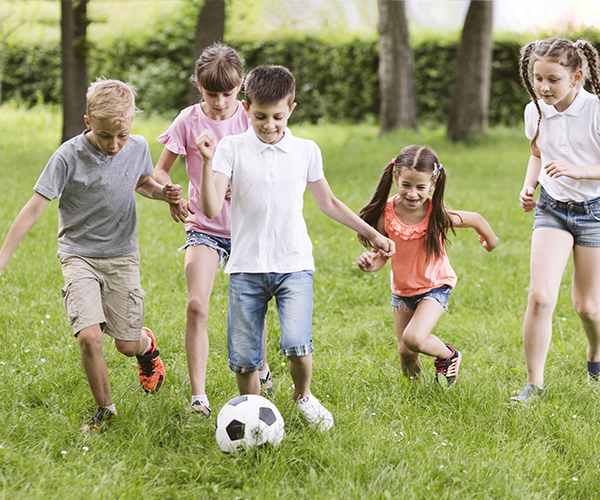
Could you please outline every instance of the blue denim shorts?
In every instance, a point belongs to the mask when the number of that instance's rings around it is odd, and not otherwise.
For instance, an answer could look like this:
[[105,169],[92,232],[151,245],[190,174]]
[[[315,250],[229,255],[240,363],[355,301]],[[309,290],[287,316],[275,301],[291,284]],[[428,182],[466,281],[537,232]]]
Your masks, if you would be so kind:
[[283,356],[306,356],[313,352],[312,337],[313,285],[313,271],[307,270],[298,272],[281,274],[277,273],[234,273],[230,275],[229,290],[228,324],[227,328],[229,367],[237,373],[249,373],[259,369],[263,361],[263,344],[264,322],[270,299],[275,296],[281,329],[280,349]]
[[409,297],[399,296],[392,293],[391,305],[395,308],[401,309],[402,308],[408,309],[413,311],[417,309],[419,302],[424,299],[429,299],[438,301],[445,311],[447,311],[450,296],[452,289],[449,285],[444,285],[438,288],[435,288],[424,293]]
[[542,228],[553,228],[569,232],[574,237],[574,244],[579,246],[600,247],[600,198],[581,202],[562,202],[553,199],[542,187],[536,205],[533,229]]
[[186,231],[186,244],[179,249],[180,252],[190,246],[204,245],[214,249],[219,253],[220,257],[219,265],[222,267],[227,263],[231,252],[231,239],[193,231]]

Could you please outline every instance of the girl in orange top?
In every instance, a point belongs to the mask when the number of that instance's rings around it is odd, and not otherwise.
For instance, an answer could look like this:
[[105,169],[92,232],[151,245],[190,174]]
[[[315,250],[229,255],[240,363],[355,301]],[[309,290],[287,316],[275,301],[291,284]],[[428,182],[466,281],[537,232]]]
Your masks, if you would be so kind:
[[[479,213],[462,211],[450,211],[444,205],[443,198],[446,180],[446,172],[433,150],[425,147],[407,146],[385,167],[373,198],[358,215],[382,234],[396,242],[396,252],[392,259],[392,273],[391,280],[393,313],[401,365],[404,374],[409,377],[418,377],[422,382],[419,353],[435,357],[436,381],[441,374],[446,380],[446,387],[450,387],[457,376],[462,358],[461,353],[430,333],[447,307],[450,293],[458,280],[449,262],[445,249],[448,244],[447,232],[457,227],[473,227],[479,235],[479,241],[488,252],[498,245],[498,239],[485,219]],[[369,251],[362,254],[358,260],[358,266],[364,271],[378,271],[384,267],[387,259],[381,257],[377,251]],[[394,179],[398,187],[398,193],[388,200]],[[359,236],[361,243],[370,249],[370,242]]]

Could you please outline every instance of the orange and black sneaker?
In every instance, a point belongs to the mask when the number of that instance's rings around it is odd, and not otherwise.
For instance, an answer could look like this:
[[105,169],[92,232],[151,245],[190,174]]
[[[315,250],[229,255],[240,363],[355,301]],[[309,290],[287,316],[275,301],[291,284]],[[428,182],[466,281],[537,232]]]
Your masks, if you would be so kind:
[[144,327],[141,329],[151,338],[151,347],[144,355],[136,355],[138,362],[140,384],[147,393],[153,393],[158,391],[163,385],[165,378],[165,369],[164,364],[160,358],[158,349],[156,347],[156,342],[153,334],[148,328]]
[[82,432],[87,432],[91,431],[95,432],[99,432],[103,426],[107,425],[110,421],[112,417],[117,415],[117,413],[111,411],[107,408],[103,407],[98,407],[95,413],[88,424],[84,425],[81,429]]

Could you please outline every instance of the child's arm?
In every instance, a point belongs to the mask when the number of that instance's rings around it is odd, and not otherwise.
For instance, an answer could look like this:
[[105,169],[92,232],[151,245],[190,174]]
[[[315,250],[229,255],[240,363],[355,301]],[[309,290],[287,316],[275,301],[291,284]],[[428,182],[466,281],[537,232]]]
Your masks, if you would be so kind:
[[0,251],[0,275],[2,275],[4,269],[9,259],[21,241],[28,232],[35,224],[47,206],[50,202],[50,200],[36,192],[28,202],[27,202],[13,222]]
[[[166,185],[173,185],[170,176],[170,171],[174,163],[179,155],[171,151],[165,147],[162,152],[153,173],[153,177],[159,184]],[[195,213],[187,199],[181,198],[178,205],[169,203],[172,217],[175,222],[184,222],[189,214],[190,213]]]
[[177,221],[177,219],[184,221],[187,216],[186,204],[181,202],[182,187],[180,185],[166,184],[163,186],[150,176],[139,178],[138,184],[134,190],[139,194],[150,199],[165,201],[170,205],[173,218]]
[[498,244],[499,240],[491,227],[484,217],[475,212],[459,211],[450,211],[449,213],[453,221],[454,226],[461,228],[470,227],[474,228],[479,235],[479,241],[487,251],[492,251]]
[[554,178],[558,178],[563,176],[575,179],[579,179],[600,180],[600,165],[578,166],[562,161],[553,160],[544,166],[544,168],[549,176]]
[[[360,269],[365,272],[374,272],[378,271],[384,267],[388,259],[384,257],[382,257],[378,251],[367,251],[360,256],[357,262]],[[384,218],[384,212],[382,212],[378,220],[376,228],[378,232],[385,236],[386,236]]]
[[215,149],[215,144],[214,137],[211,132],[205,129],[196,140],[196,144],[203,158],[202,173],[200,196],[201,207],[203,214],[210,218],[213,218],[220,214],[227,192],[229,184],[229,180],[226,175],[219,172],[214,173],[212,169],[212,161]]
[[529,212],[535,209],[536,203],[533,197],[538,184],[538,180],[541,170],[541,161],[539,149],[532,147],[532,152],[528,164],[526,176],[523,187],[519,195],[519,198],[523,211]]
[[375,251],[379,252],[380,256],[387,258],[392,256],[395,252],[395,247],[394,243],[360,218],[353,212],[342,202],[335,197],[326,179],[322,178],[317,181],[309,182],[308,185],[321,211],[338,222],[354,230],[368,239],[374,244]]

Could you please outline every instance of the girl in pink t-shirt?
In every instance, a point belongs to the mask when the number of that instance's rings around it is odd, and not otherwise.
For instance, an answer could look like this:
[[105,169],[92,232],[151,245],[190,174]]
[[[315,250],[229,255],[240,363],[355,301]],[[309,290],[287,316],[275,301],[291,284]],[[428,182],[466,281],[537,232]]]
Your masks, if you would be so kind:
[[[188,289],[188,296],[185,344],[188,369],[192,390],[192,399],[187,411],[195,415],[209,417],[211,412],[206,392],[206,373],[209,344],[207,328],[210,298],[217,268],[229,257],[231,247],[230,236],[230,201],[226,201],[220,216],[210,219],[201,212],[199,196],[202,171],[202,157],[196,145],[196,139],[204,129],[210,130],[217,142],[223,137],[246,132],[250,123],[242,104],[237,98],[243,82],[243,61],[235,50],[221,43],[217,43],[204,50],[196,63],[196,70],[191,79],[202,95],[202,101],[181,111],[167,131],[158,137],[158,141],[166,145],[154,170],[154,178],[160,182],[170,182],[170,170],[179,155],[185,156],[189,185],[187,206],[189,213],[185,219],[172,209],[172,215],[175,220],[185,222],[186,238],[185,272]],[[271,376],[265,357],[260,372],[262,389],[269,394],[272,390]]]
[[[457,376],[462,358],[460,353],[431,333],[441,315],[447,308],[449,297],[457,279],[447,257],[445,248],[448,243],[447,231],[459,227],[473,227],[479,234],[479,240],[486,250],[491,251],[497,246],[498,240],[491,227],[482,216],[475,212],[451,211],[444,206],[443,198],[446,180],[446,172],[433,150],[425,147],[407,146],[385,168],[373,198],[358,215],[382,234],[395,242],[396,252],[392,258],[392,305],[401,365],[404,375],[418,378],[422,381],[419,353],[435,357],[436,380],[440,374],[446,378],[446,387],[450,387]],[[364,271],[379,271],[388,262],[375,251],[368,251],[359,256],[358,265]],[[398,187],[398,193],[388,200],[394,179]],[[370,242],[359,235],[362,244],[370,249]]]

